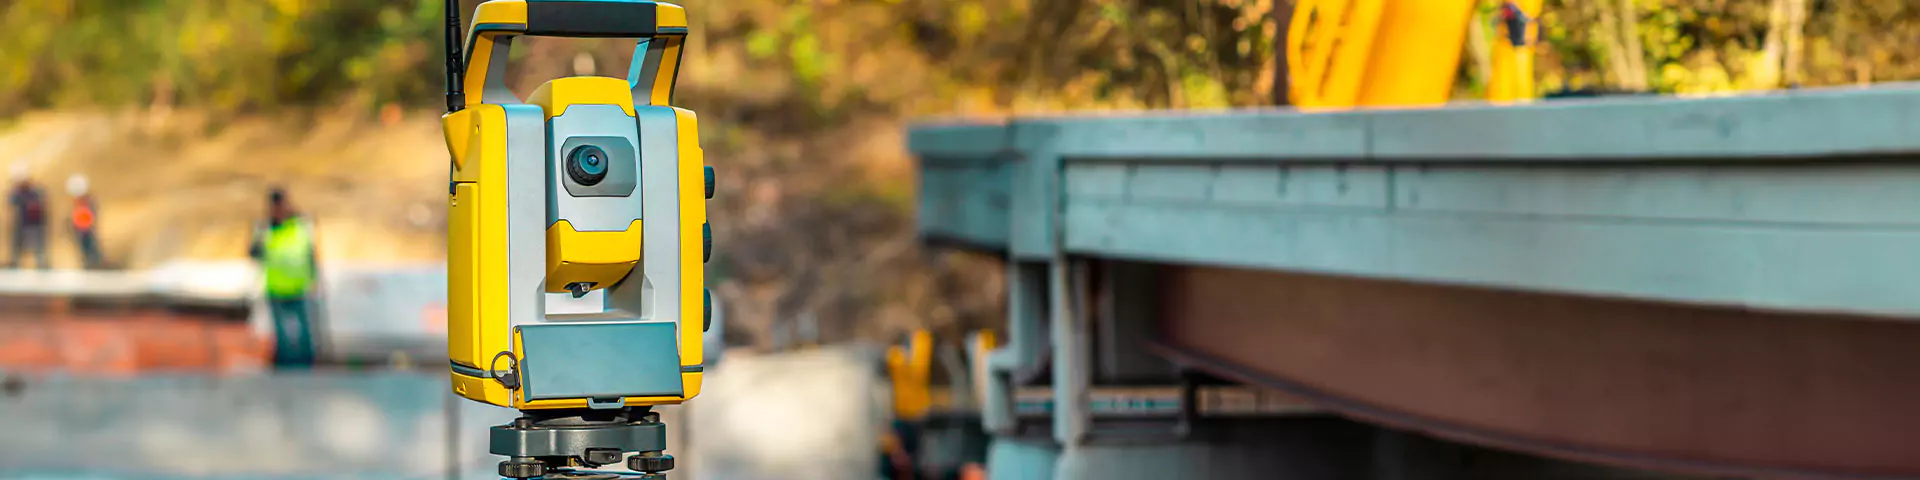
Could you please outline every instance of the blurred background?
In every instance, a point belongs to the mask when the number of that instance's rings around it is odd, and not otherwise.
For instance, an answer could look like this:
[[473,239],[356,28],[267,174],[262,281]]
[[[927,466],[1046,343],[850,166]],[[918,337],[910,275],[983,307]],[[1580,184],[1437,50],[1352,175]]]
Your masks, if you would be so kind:
[[[0,403],[1,478],[138,478],[363,475],[367,478],[439,478],[462,468],[469,479],[491,473],[480,430],[505,413],[447,401],[442,393],[446,150],[437,124],[443,99],[443,3],[437,0],[0,0],[0,161],[44,191],[51,223],[45,249],[53,269],[0,275],[0,369],[10,392]],[[737,375],[720,366],[704,403],[796,394],[748,381],[807,361],[832,363],[806,372],[862,372],[819,382],[848,387],[807,394],[855,405],[841,415],[879,426],[887,407],[877,349],[921,328],[945,342],[1006,323],[1000,260],[924,248],[915,236],[915,175],[904,137],[908,122],[929,118],[994,119],[1023,114],[1154,109],[1224,109],[1285,105],[1288,74],[1276,51],[1293,4],[1284,0],[684,0],[692,30],[676,102],[699,113],[703,145],[719,179],[710,207],[716,245],[708,281],[723,307],[725,356],[744,358]],[[1536,67],[1540,94],[1624,93],[1694,95],[1920,79],[1920,4],[1909,0],[1547,0]],[[315,224],[323,272],[320,369],[273,374],[258,278],[247,249],[275,185]],[[631,41],[533,39],[515,47],[510,84],[522,94],[556,76],[626,73]],[[1485,97],[1493,32],[1481,21],[1469,32],[1453,97],[1460,102]],[[93,199],[100,261],[84,274],[80,240],[66,224],[80,191]],[[1491,19],[1500,5],[1488,0],[1476,14]],[[878,462],[862,452],[846,462]]]

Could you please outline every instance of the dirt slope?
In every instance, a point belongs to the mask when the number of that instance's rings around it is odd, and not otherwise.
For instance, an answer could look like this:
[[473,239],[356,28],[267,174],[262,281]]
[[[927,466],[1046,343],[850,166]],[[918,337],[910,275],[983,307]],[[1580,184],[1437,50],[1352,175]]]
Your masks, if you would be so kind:
[[[251,225],[264,214],[264,193],[269,185],[285,185],[297,206],[318,221],[321,255],[328,259],[379,262],[417,261],[443,258],[446,157],[435,117],[422,113],[388,123],[352,115],[312,115],[215,119],[191,113],[165,115],[63,112],[25,115],[0,128],[0,162],[28,165],[33,179],[46,186],[56,215],[64,219],[71,201],[65,186],[69,174],[86,174],[99,201],[102,241],[110,261],[136,268],[171,259],[243,259]],[[51,241],[55,267],[78,265],[77,254],[68,231],[56,227]],[[11,211],[0,213],[0,231],[11,231]],[[0,252],[11,248],[0,239]]]

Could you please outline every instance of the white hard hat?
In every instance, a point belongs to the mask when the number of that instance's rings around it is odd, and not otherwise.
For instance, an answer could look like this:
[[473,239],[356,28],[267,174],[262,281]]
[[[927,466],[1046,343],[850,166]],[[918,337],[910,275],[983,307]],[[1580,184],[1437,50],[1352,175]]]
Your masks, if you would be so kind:
[[585,52],[579,52],[573,60],[573,71],[575,75],[583,76],[594,75],[596,67],[595,60],[593,56]]
[[88,180],[84,175],[76,174],[70,177],[67,182],[67,189],[70,194],[76,196],[85,195],[88,190]]
[[14,181],[23,181],[27,179],[29,175],[29,166],[24,163],[16,163],[11,166],[11,174]]

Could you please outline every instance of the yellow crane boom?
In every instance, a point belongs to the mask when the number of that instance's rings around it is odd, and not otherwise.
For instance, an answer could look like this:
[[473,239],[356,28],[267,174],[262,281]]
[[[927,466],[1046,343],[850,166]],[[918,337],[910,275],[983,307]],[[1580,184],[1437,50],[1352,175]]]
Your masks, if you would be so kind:
[[[1301,0],[1296,4],[1286,39],[1285,56],[1290,74],[1289,97],[1293,104],[1305,110],[1345,109],[1360,107],[1404,107],[1433,106],[1446,103],[1451,95],[1461,55],[1479,0]],[[1488,86],[1488,99],[1500,103],[1524,101],[1534,96],[1532,69],[1533,42],[1537,37],[1533,25],[1543,0],[1515,0],[1502,2],[1494,29],[1498,37],[1489,53],[1493,74]]]

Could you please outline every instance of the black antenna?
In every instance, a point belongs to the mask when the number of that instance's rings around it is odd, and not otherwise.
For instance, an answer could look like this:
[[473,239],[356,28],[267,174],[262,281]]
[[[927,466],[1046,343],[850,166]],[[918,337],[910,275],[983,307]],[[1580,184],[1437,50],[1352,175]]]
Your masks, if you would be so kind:
[[463,57],[462,50],[462,31],[458,0],[446,0],[445,7],[447,20],[445,33],[447,78],[446,100],[448,114],[464,109],[465,102]]

